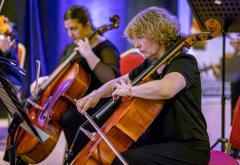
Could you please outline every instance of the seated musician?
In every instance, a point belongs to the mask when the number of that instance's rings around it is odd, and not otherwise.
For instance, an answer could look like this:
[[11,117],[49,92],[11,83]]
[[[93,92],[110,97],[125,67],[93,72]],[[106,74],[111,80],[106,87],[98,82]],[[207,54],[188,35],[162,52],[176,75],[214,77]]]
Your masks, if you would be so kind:
[[[90,76],[90,82],[87,94],[93,90],[99,88],[103,84],[114,78],[118,77],[119,73],[119,53],[117,49],[108,39],[101,35],[97,34],[89,41],[88,38],[94,31],[94,27],[92,24],[90,15],[88,11],[85,7],[81,6],[73,6],[64,14],[64,25],[70,38],[72,39],[72,42],[66,46],[60,60],[59,64],[68,58],[74,51],[78,51],[79,64],[82,65],[85,70]],[[72,108],[65,112],[61,120],[61,122],[68,146],[70,148],[80,125],[86,121],[85,117],[79,114],[75,106],[72,107]],[[68,159],[72,159],[88,141],[88,138],[82,133],[80,133],[77,139],[73,148],[73,156]],[[97,107],[100,107],[105,104],[108,99],[102,99]],[[35,92],[35,81],[31,86],[31,92],[33,96]],[[46,76],[39,79],[40,85],[49,77]],[[99,108],[94,108],[89,111],[93,114]],[[101,121],[98,122],[101,123]]]
[[[0,64],[0,68],[4,73],[10,82],[15,86],[18,93],[18,97],[21,98],[21,93],[22,93],[20,89],[24,86],[24,79],[23,75],[19,73],[19,71],[15,69],[19,66],[18,60],[17,57],[18,34],[17,28],[13,23],[9,21],[8,17],[1,15],[0,18],[0,60],[2,61]],[[0,100],[0,117],[3,116],[7,116],[6,112],[1,99]],[[16,63],[13,65],[9,65],[7,61],[4,59],[13,61]]]
[[[2,15],[0,17],[0,57],[10,60],[15,62],[16,63],[12,66],[5,63],[1,63],[0,66],[1,69],[7,77],[10,82],[16,87],[17,93],[18,98],[21,99],[22,95],[22,90],[24,87],[24,77],[23,75],[19,73],[19,71],[14,69],[14,68],[19,66],[19,63],[17,55],[17,51],[18,47],[17,48],[18,42],[18,32],[17,28],[6,16]],[[0,98],[0,116],[5,112],[6,112],[4,104]],[[4,160],[9,161],[8,154],[6,151],[4,155]]]
[[[165,100],[164,106],[159,115],[139,140],[126,151],[121,154],[129,164],[147,165],[148,164],[164,164],[168,165],[177,164],[192,164],[207,165],[209,160],[210,154],[209,139],[206,128],[206,122],[201,110],[201,91],[200,74],[197,62],[194,56],[182,52],[175,58],[171,62],[161,66],[157,70],[152,76],[153,80],[145,83],[134,86],[130,83],[150,65],[160,57],[181,37],[179,24],[177,18],[164,9],[159,7],[150,7],[137,14],[129,23],[125,30],[125,35],[134,46],[139,49],[146,59],[143,63],[131,72],[121,77],[108,82],[98,89],[77,101],[77,108],[80,113],[88,112],[89,108],[93,107],[98,103],[100,99],[106,96],[112,96],[114,100],[119,96],[127,96],[140,98],[148,100]],[[122,164],[117,156],[111,164]]]
[[[231,109],[233,110],[240,94],[240,69],[239,65],[240,61],[240,36],[234,38],[230,38],[230,44],[234,49],[234,53],[232,54],[227,54],[225,60],[225,80],[230,82],[231,88]],[[222,58],[221,61],[219,64],[214,64],[210,67],[213,71],[214,74],[216,78],[221,80],[222,76]]]
[[[9,20],[6,16],[1,15],[0,18],[0,57],[15,61],[17,66],[19,65],[18,61],[17,52],[18,38],[18,34],[17,27],[11,22]],[[3,63],[0,64],[1,68],[4,72],[10,81],[19,89],[22,87],[23,87],[24,82],[23,77],[19,72],[12,67]]]

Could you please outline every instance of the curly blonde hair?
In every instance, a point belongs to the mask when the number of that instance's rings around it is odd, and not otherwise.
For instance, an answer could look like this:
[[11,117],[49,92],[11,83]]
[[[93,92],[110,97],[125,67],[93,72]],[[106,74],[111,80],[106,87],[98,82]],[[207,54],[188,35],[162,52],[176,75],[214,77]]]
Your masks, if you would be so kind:
[[174,43],[177,41],[180,36],[180,26],[178,22],[177,17],[171,14],[166,10],[162,8],[158,7],[150,7],[146,9],[137,14],[129,23],[125,29],[124,34],[132,44],[134,39],[138,39],[145,38],[151,40],[160,44],[163,44],[168,48]]

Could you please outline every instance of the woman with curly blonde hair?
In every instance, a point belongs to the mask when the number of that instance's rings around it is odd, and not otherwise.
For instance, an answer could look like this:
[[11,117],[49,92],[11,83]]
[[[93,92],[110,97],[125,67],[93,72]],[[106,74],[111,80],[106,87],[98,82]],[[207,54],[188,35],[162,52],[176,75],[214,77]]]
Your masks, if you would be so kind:
[[[197,164],[201,165],[208,164],[210,147],[208,135],[206,129],[206,122],[201,111],[201,90],[200,75],[197,62],[194,56],[182,52],[175,58],[171,62],[159,67],[156,72],[152,74],[153,81],[146,82],[138,85],[132,86],[130,82],[132,81],[157,59],[165,54],[166,51],[181,37],[179,24],[177,18],[164,9],[159,7],[150,7],[137,14],[128,25],[125,30],[125,34],[129,41],[145,56],[146,60],[131,72],[121,77],[108,82],[98,89],[85,97],[77,101],[78,112],[83,113],[95,105],[104,96],[112,95],[113,99],[119,96],[125,96],[136,97],[148,100],[165,100],[164,106],[158,116],[139,140],[130,147],[130,149],[121,154],[129,164],[147,165],[162,164],[170,165],[177,164]],[[121,164],[119,159],[115,158],[112,164]]]
[[132,44],[134,42],[133,39],[138,39],[145,38],[152,41],[160,44],[164,43],[167,49],[179,39],[180,35],[179,36],[180,26],[176,17],[172,15],[169,14],[168,11],[162,8],[152,7],[150,7],[150,8],[141,12],[134,17],[129,23],[125,30],[125,35],[129,40]]

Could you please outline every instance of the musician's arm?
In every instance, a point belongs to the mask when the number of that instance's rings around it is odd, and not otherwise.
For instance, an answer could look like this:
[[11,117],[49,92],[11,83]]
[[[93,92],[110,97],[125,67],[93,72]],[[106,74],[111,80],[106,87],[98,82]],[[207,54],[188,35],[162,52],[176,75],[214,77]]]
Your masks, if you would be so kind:
[[104,49],[103,49],[101,53],[100,52],[100,57],[101,59],[98,64],[97,64],[93,70],[93,71],[96,76],[101,82],[103,84],[104,84],[109,81],[116,78],[119,74],[118,69],[118,63],[119,59],[118,58],[119,54],[117,50],[112,47],[108,47]]
[[221,72],[220,68],[220,64],[213,64],[211,67],[214,75],[218,80],[220,77]]
[[97,96],[101,98],[105,97],[109,97],[111,96],[113,91],[115,87],[115,84],[120,82],[121,81],[127,82],[130,81],[129,76],[128,78],[128,74],[125,75],[120,77],[112,80],[108,82],[103,85],[98,89],[92,92],[95,93],[97,95],[99,95]]
[[[168,66],[165,71],[163,71],[165,74],[162,78],[158,79],[142,84],[137,85],[132,87],[130,95],[134,97],[138,97],[148,99],[156,99],[154,100],[168,99],[173,97],[182,90],[186,90],[194,84],[197,83],[196,79],[199,79],[199,72],[196,59],[192,56],[186,55],[182,56],[180,56],[174,59]],[[140,74],[136,71],[140,70],[138,69],[129,74],[130,79],[133,79],[133,76],[138,75]],[[122,92],[120,88],[119,91],[115,90],[116,94],[118,95]],[[162,68],[159,68],[159,73],[161,69]]]
[[86,111],[90,108],[94,107],[99,101],[100,99],[104,97],[111,96],[112,93],[115,87],[115,84],[117,84],[121,81],[127,82],[130,81],[128,74],[123,76],[112,80],[103,85],[99,88],[96,90],[95,90],[86,96],[78,100],[76,103],[77,108],[80,113],[84,113]]
[[[88,40],[89,39],[85,39],[83,40],[79,40],[77,44],[79,46],[75,48],[87,62],[90,68],[94,73],[101,83],[103,84],[117,77],[118,77],[118,58],[119,54],[117,50],[114,46],[108,45],[104,46],[99,52],[100,53],[95,54],[95,53],[92,49]],[[104,42],[106,40],[102,37],[98,37],[98,44],[100,44]]]
[[147,99],[152,99],[156,100],[165,99],[169,99],[173,97],[179,92],[186,87],[186,82],[184,76],[177,72],[173,72],[171,73],[170,73],[165,76],[160,80],[156,80],[152,81],[142,84],[132,87],[130,96],[137,97]]

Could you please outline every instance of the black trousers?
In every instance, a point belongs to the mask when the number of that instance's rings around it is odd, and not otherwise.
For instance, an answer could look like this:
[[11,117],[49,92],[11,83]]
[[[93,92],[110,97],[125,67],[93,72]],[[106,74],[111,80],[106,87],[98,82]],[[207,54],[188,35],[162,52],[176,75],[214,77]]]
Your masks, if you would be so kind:
[[[207,165],[210,157],[209,152],[202,152],[195,149],[191,146],[189,144],[177,142],[167,142],[169,143],[164,143],[148,145],[137,147],[127,150],[127,151],[122,153],[122,154],[125,159],[129,164],[130,165],[184,165]],[[113,162],[112,164],[115,165],[122,165],[121,161],[116,157]]]
[[[70,162],[81,150],[89,141],[89,138],[82,132],[80,130],[78,135],[76,135],[78,131],[78,130],[81,125],[86,122],[87,119],[82,115],[79,113],[75,107],[70,108],[67,112],[65,112],[60,122],[63,129],[68,146],[68,150],[71,147],[74,140],[75,136],[78,136],[77,137],[72,149],[72,156],[69,157]],[[97,105],[95,108],[90,109],[87,111],[90,116],[91,116],[95,113],[106,104],[109,100],[110,99],[102,99]],[[110,112],[106,113],[101,119],[94,119],[94,121],[99,125],[97,126],[102,126],[107,119],[113,112],[116,107],[113,107]],[[92,132],[96,132],[89,122],[88,124],[83,127],[86,129]],[[117,103],[116,106],[118,105]]]

